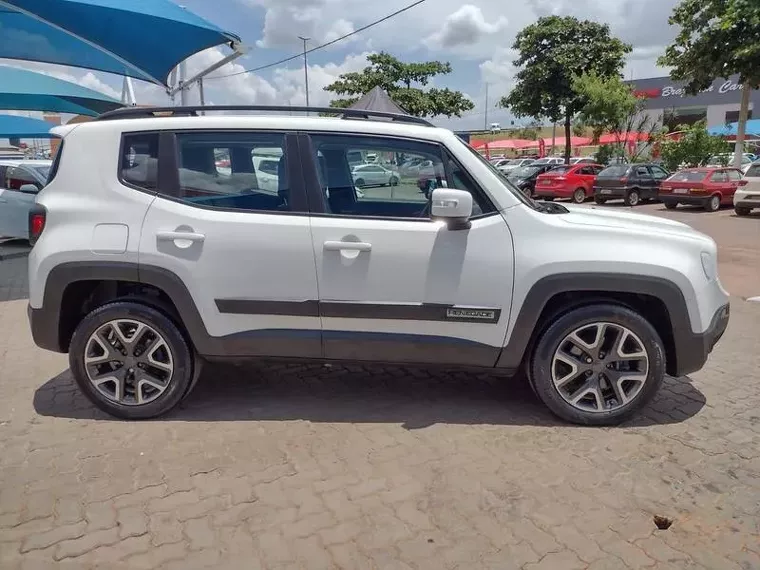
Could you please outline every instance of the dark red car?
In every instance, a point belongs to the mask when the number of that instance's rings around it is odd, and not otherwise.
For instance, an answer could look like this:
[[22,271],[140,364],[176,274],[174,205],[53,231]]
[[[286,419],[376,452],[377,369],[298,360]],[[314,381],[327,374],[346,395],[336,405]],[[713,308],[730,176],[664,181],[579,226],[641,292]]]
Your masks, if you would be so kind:
[[667,209],[674,209],[680,204],[688,204],[699,205],[709,212],[717,211],[722,205],[732,205],[734,195],[742,180],[742,173],[739,169],[715,167],[699,168],[685,169],[677,172],[661,183],[659,191],[659,198]]
[[535,194],[538,198],[550,200],[557,198],[570,198],[576,203],[583,203],[586,199],[594,196],[593,186],[597,175],[605,167],[595,164],[577,164],[571,165],[558,166],[547,172],[538,176],[535,189]]

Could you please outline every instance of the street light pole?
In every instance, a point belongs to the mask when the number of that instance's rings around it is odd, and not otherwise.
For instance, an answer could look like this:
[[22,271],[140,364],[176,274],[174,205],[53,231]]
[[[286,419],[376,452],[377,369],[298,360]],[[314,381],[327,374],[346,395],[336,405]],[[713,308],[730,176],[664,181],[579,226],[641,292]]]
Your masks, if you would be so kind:
[[303,54],[304,68],[305,86],[306,106],[309,107],[309,94],[308,75],[307,52],[307,42],[311,39],[308,37],[297,36],[299,39],[303,41]]

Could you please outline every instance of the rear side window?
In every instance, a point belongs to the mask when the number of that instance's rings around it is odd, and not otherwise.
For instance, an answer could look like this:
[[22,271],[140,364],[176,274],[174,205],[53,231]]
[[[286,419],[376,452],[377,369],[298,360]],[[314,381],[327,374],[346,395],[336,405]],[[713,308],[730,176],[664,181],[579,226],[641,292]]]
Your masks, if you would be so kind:
[[129,185],[154,191],[157,187],[158,167],[158,133],[140,133],[138,134],[126,134],[123,138],[120,170],[121,180]]
[[619,165],[615,166],[611,166],[602,170],[598,175],[599,178],[619,178],[624,176],[628,173],[629,167],[624,165]]
[[747,177],[760,177],[760,163],[756,163],[758,164],[753,164],[748,170],[745,175]]
[[208,132],[177,133],[177,145],[179,173],[179,200],[194,206],[260,212],[296,211],[291,206],[290,186],[288,178],[284,135],[280,133],[262,132]]

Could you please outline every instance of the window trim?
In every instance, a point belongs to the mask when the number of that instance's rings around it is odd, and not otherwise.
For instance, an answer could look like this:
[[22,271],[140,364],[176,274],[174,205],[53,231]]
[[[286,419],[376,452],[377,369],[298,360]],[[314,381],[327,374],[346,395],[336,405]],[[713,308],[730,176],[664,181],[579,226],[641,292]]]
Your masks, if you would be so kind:
[[[461,162],[441,143],[422,138],[368,133],[348,133],[340,131],[299,131],[300,138],[309,149],[305,152],[303,148],[301,154],[302,169],[310,204],[310,215],[314,217],[347,218],[347,219],[368,220],[402,221],[418,223],[437,222],[429,216],[422,218],[387,216],[375,216],[352,214],[340,214],[327,211],[314,157],[317,151],[311,136],[330,136],[359,138],[368,137],[400,142],[410,141],[438,148],[448,185],[453,183],[448,165],[444,158],[446,154],[459,168],[463,168]],[[469,220],[478,220],[495,215],[499,213],[493,202],[475,179],[471,177],[481,197],[483,197],[493,210],[476,216],[471,216]]]

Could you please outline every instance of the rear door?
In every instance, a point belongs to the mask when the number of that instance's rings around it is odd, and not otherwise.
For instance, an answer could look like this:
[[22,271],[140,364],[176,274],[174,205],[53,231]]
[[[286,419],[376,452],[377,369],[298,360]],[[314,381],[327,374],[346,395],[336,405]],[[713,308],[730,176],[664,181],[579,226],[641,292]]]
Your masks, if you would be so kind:
[[582,166],[576,170],[576,175],[578,179],[582,184],[583,188],[586,190],[586,194],[589,195],[593,193],[593,187],[594,181],[596,177],[597,172],[593,166]]
[[[296,135],[286,132],[245,130],[227,131],[203,130],[161,134],[161,150],[168,144],[173,151],[160,153],[158,193],[146,215],[140,239],[140,272],[167,273],[186,287],[210,337],[204,350],[207,355],[250,356],[320,357],[322,351],[316,275],[308,215]],[[251,156],[265,151],[270,156],[274,149],[280,152],[276,171],[277,189],[259,183]],[[229,161],[230,166],[222,170],[217,165]]]
[[720,169],[713,172],[706,181],[706,188],[711,195],[717,193],[719,193],[721,197],[721,203],[726,204],[731,203],[734,190],[730,181],[728,171],[724,169]]

